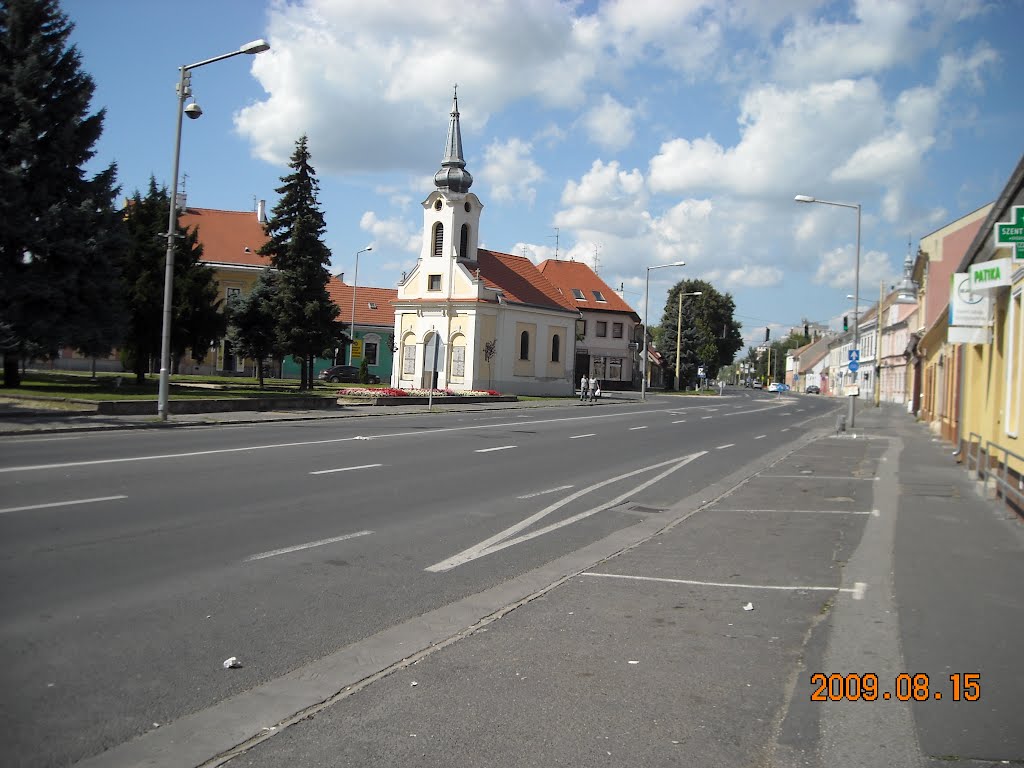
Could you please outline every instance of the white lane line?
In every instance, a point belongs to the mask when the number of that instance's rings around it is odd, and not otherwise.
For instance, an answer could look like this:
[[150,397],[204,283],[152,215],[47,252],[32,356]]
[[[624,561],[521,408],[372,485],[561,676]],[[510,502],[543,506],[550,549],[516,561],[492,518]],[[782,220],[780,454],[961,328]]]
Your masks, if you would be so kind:
[[596,435],[596,433],[587,433],[589,434],[585,434],[570,436],[569,439],[578,439],[597,436]]
[[522,500],[528,499],[564,490],[572,489],[574,485],[564,485],[555,488],[519,496],[515,498]]
[[784,428],[780,431],[782,432],[786,432],[790,430],[790,428]]
[[634,431],[639,430],[646,429],[649,427],[647,426],[637,426],[639,427],[635,427],[629,428],[629,431]]
[[767,436],[762,434],[763,435],[756,436],[754,439],[756,440],[763,439]]
[[358,532],[344,535],[279,549],[252,555],[245,558],[244,562],[260,560],[279,555],[312,548],[372,534],[373,531],[365,530]]
[[671,424],[676,424],[685,423],[685,421],[687,420],[684,419],[680,420],[672,421]]
[[603,573],[585,572],[579,575],[587,576],[657,582],[700,586],[723,587],[787,591],[826,591],[851,593],[854,599],[859,600],[863,598],[867,586],[866,582],[856,582],[853,588],[849,588],[822,586],[808,586],[764,585],[688,580]]
[[39,504],[0,509],[0,514],[49,508],[74,505],[94,503],[109,501],[127,499],[126,495],[116,495],[114,496],[100,497]]
[[81,435],[73,435],[75,436],[53,437],[33,437],[9,439],[4,441],[6,444],[46,442],[59,441],[76,440],[81,439]]
[[780,509],[750,509],[742,508],[728,509],[712,508],[709,510],[715,513],[720,512],[753,513],[773,513],[777,512],[784,513],[809,514],[829,514],[872,515],[877,516],[877,510],[815,510],[784,508]]
[[736,444],[725,444],[717,447],[716,446],[716,450],[721,450],[726,449],[732,447]]
[[878,477],[861,477],[839,476],[830,476],[810,474],[794,475],[772,474],[758,474],[762,478],[800,479],[844,480],[850,480],[873,481],[878,480]]
[[[637,469],[583,488],[550,505],[493,536],[445,560],[424,569],[429,572],[443,572],[514,545],[548,533],[615,506],[707,453],[703,451]],[[610,484],[663,467],[669,468],[649,480],[598,506],[532,532],[515,538],[511,537],[576,499]]]
[[483,453],[513,449],[518,446],[512,445],[507,445],[505,446],[501,446],[484,449],[475,450],[476,453]]
[[714,417],[711,416],[701,416],[702,420],[710,419]]
[[359,470],[363,469],[376,468],[383,466],[383,464],[378,463],[374,464],[370,464],[346,467],[309,472],[310,475],[319,475],[326,474]]

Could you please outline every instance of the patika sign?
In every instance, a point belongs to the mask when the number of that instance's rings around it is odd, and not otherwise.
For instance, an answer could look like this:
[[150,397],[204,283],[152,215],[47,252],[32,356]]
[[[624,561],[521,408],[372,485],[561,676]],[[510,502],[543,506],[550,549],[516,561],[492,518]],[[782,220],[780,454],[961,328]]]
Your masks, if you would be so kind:
[[1013,266],[1011,259],[997,259],[970,265],[970,290],[974,292],[985,291],[1011,285]]
[[1012,210],[1013,222],[999,222],[994,225],[995,245],[998,248],[1010,247],[1014,248],[1014,259],[1024,261],[1024,206],[1015,206]]

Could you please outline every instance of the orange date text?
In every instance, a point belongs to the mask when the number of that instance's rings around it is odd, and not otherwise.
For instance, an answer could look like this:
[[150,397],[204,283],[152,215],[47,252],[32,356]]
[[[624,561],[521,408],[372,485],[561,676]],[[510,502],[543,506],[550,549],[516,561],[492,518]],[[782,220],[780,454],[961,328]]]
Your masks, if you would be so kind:
[[812,690],[810,700],[819,702],[836,701],[883,701],[894,700],[906,702],[940,701],[944,699],[955,701],[978,701],[981,696],[980,673],[953,673],[939,683],[927,674],[921,673],[912,674],[902,673],[880,685],[880,676],[874,673],[826,674],[821,672],[810,675]]

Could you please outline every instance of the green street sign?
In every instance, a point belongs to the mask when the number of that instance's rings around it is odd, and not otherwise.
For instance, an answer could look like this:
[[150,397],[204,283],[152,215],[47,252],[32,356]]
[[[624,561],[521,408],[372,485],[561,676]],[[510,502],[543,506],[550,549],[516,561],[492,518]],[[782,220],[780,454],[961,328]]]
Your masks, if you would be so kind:
[[1013,222],[1000,222],[995,224],[995,244],[997,248],[1004,247],[1014,247],[1014,260],[1024,260],[1024,206],[1014,206],[1013,211]]

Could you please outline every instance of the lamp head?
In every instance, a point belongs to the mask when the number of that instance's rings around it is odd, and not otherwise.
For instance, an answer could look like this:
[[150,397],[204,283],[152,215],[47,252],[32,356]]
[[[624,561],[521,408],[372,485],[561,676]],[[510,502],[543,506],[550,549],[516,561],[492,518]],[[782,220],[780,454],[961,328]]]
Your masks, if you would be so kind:
[[184,114],[191,119],[198,119],[203,113],[202,108],[194,101],[184,108]]
[[814,197],[805,195],[797,195],[794,197],[794,201],[804,203],[813,203],[817,201]]
[[269,50],[270,46],[264,39],[258,39],[240,46],[239,51],[248,54],[257,54]]

